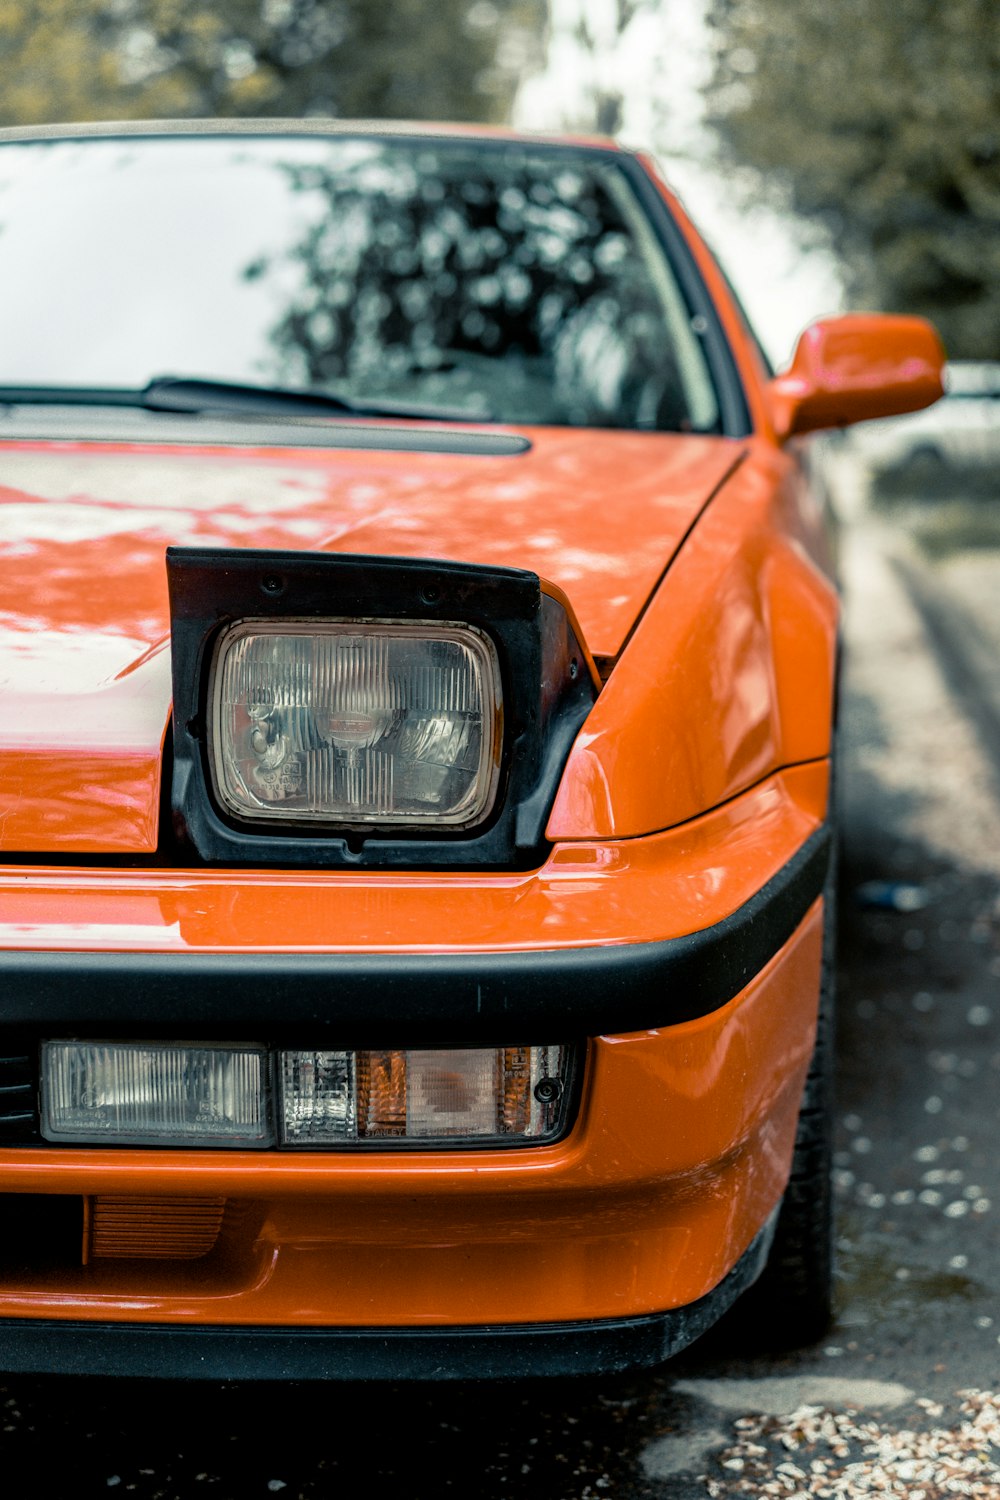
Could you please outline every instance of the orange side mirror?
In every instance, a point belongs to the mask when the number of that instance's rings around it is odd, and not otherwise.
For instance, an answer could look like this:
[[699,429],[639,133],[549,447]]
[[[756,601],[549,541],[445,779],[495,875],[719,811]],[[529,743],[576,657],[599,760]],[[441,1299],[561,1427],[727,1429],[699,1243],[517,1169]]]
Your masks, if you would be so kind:
[[776,434],[780,440],[798,433],[850,424],[862,420],[899,414],[929,406],[943,394],[942,378],[945,354],[936,330],[928,321],[917,317],[868,314],[850,314],[814,322],[800,337],[789,369],[769,382],[768,397]]

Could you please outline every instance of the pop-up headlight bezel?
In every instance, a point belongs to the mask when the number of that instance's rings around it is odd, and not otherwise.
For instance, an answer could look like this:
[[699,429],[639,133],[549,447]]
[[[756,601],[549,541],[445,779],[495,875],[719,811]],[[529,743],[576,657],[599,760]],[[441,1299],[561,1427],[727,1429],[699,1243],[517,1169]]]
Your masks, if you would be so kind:
[[[175,830],[204,860],[236,864],[378,868],[518,868],[535,864],[544,852],[544,827],[567,753],[598,692],[597,674],[560,597],[530,572],[440,561],[316,553],[171,548],[166,555],[171,608],[174,703],[172,811]],[[352,626],[359,630],[401,630],[473,643],[492,704],[492,723],[483,729],[480,789],[469,805],[442,819],[409,806],[385,816],[311,812],[290,805],[263,812],[227,795],[216,752],[217,715],[213,697],[220,644],[241,628],[282,633],[293,627],[308,631]]]

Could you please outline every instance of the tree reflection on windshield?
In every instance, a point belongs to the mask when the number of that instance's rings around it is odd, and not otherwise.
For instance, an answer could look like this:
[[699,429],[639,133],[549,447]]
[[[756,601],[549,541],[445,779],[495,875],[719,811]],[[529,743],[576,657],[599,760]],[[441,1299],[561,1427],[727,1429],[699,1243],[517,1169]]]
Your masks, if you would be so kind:
[[[4,143],[0,149],[0,192],[5,218],[0,241],[0,386],[140,391],[162,376],[325,389],[356,404],[455,413],[474,419],[668,430],[718,431],[718,406],[706,359],[667,258],[615,155],[566,145],[346,134],[261,137],[251,134],[104,138]],[[45,287],[45,318],[24,287]]]
[[[527,154],[523,148],[491,149],[387,143],[364,155],[322,163],[284,162],[291,191],[310,200],[307,224],[299,241],[281,255],[254,260],[243,272],[247,280],[281,283],[286,305],[269,335],[283,383],[329,387],[358,401],[383,397],[460,408],[473,418],[701,431],[716,424],[717,412],[704,369],[683,372],[659,287],[622,206],[628,187],[612,169],[585,164],[577,155]],[[298,271],[288,292],[290,262]]]

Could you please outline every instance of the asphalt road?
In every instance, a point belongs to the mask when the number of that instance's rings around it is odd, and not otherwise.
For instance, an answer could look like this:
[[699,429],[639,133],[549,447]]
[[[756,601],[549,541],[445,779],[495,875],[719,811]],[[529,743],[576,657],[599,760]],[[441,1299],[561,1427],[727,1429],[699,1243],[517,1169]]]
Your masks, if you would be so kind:
[[792,1357],[749,1356],[715,1333],[653,1378],[524,1387],[323,1390],[17,1380],[0,1391],[0,1470],[4,1496],[86,1497],[116,1493],[171,1500],[191,1497],[324,1496],[578,1500],[817,1494],[852,1462],[842,1494],[862,1493],[873,1474],[888,1475],[889,1492],[936,1499],[949,1475],[961,1477],[971,1495],[1000,1496],[1000,1431],[989,1398],[975,1398],[962,1412],[960,1391],[1000,1391],[1000,1131],[1000,737],[992,732],[990,666],[1000,660],[1000,641],[992,645],[989,601],[1000,580],[1000,553],[977,559],[980,596],[956,598],[945,570],[929,568],[900,533],[857,518],[847,537],[848,667],[843,712],[838,1154],[839,1309],[836,1324],[822,1344]]

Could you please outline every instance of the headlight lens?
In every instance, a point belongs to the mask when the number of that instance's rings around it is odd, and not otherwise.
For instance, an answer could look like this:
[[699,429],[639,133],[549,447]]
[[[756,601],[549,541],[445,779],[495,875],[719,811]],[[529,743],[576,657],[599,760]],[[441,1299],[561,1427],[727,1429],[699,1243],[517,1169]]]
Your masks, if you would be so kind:
[[482,820],[492,807],[499,775],[502,721],[499,664],[491,641],[470,626],[421,622],[280,622],[244,620],[227,629],[218,643],[210,681],[210,762],[216,795],[231,815],[257,821],[466,828]]

